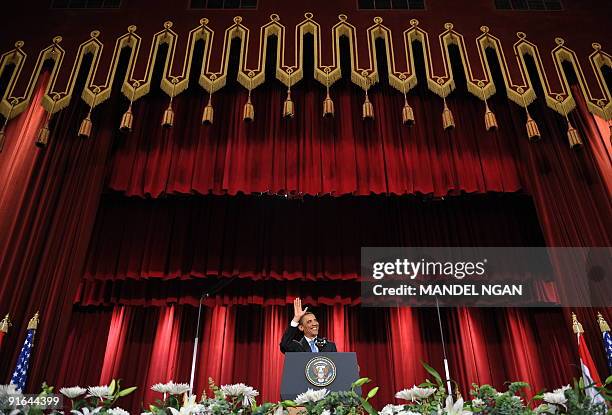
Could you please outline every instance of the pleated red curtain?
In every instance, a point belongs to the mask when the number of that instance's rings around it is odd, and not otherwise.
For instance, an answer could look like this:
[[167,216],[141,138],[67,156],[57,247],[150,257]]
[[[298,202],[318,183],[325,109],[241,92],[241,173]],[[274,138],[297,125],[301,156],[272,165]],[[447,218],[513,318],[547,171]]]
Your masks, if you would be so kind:
[[[528,381],[533,387],[531,394],[546,386],[550,387],[567,382],[575,372],[571,343],[567,342],[564,316],[556,310],[441,309],[452,378],[457,380],[464,396],[472,382],[488,383],[501,388],[508,379]],[[104,384],[114,378],[121,378],[124,385],[138,385],[140,390],[121,404],[136,411],[141,409],[143,402],[151,402],[160,397],[148,389],[152,384],[171,380],[188,382],[196,327],[197,307],[172,305],[160,307],[115,306],[114,310],[99,310],[94,313],[87,309],[77,309],[73,315],[74,322],[91,320],[100,340],[108,337],[108,343],[98,342],[95,353],[83,353],[83,339],[70,335],[67,344],[68,350],[80,351],[64,361],[64,371],[58,379],[59,384],[68,384],[81,373],[85,375],[79,379],[96,383],[97,379],[91,374],[103,372],[99,381]],[[340,351],[356,351],[362,375],[370,376],[381,389],[375,403],[381,405],[393,401],[394,392],[422,381],[427,375],[419,360],[428,362],[441,371],[443,354],[435,309],[372,309],[349,306],[319,306],[314,309],[322,323],[323,335],[335,340]],[[290,318],[288,306],[216,306],[204,308],[195,379],[195,388],[198,394],[207,389],[209,376],[218,384],[244,382],[258,388],[262,400],[275,401],[279,399],[283,355],[279,351],[278,342]],[[106,345],[101,354],[99,345]]]

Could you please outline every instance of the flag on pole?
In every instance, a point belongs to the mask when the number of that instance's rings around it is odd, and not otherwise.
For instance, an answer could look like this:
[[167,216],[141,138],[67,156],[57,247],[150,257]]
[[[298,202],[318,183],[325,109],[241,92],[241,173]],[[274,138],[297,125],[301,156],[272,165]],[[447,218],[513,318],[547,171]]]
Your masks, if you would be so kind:
[[9,328],[11,324],[10,322],[9,315],[8,313],[0,323],[0,351],[1,349],[3,340],[8,331]]
[[578,321],[575,313],[572,313],[573,327],[573,332],[577,335],[579,356],[580,358],[581,370],[585,388],[585,393],[592,398],[593,402],[598,403],[605,403],[604,399],[594,386],[601,387],[602,385],[601,380],[597,372],[596,367],[586,344],[586,343],[582,337],[582,333],[584,333],[583,327]]
[[39,321],[39,313],[37,312],[33,318],[29,322],[25,341],[18,358],[16,366],[11,379],[11,384],[15,385],[17,390],[23,392],[25,388],[30,357],[32,352],[35,332]]
[[602,333],[604,349],[606,354],[608,367],[610,374],[612,374],[612,336],[610,333],[610,327],[606,321],[603,317],[601,313],[598,313],[598,322]]

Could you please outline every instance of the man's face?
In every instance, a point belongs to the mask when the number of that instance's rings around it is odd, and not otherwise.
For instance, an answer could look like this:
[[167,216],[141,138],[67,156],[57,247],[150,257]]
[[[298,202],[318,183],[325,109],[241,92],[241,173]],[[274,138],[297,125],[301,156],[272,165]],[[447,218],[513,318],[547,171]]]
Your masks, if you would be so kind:
[[300,323],[298,327],[300,331],[302,331],[306,337],[312,338],[318,336],[319,324],[314,314],[309,313],[304,315],[300,321]]

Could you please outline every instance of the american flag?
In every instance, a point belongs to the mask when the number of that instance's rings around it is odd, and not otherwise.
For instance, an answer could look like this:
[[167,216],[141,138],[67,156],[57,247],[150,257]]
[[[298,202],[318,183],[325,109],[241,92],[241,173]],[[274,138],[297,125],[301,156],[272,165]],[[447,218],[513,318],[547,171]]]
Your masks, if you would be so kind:
[[15,385],[17,390],[22,391],[25,389],[29,364],[30,356],[32,352],[33,345],[35,333],[36,329],[28,329],[27,334],[25,341],[18,358],[16,366],[11,379],[10,383]]
[[612,337],[609,331],[606,331],[602,333],[603,337],[604,348],[606,353],[609,371],[612,375]]

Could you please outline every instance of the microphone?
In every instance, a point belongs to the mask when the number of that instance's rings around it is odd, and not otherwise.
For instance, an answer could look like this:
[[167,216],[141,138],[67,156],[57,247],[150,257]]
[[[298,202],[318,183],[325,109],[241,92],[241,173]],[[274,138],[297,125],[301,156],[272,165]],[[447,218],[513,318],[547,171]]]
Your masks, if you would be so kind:
[[318,338],[315,338],[314,342],[317,347],[317,348],[321,349],[322,348],[326,345],[328,340],[325,338],[324,337],[322,338],[316,337]]

